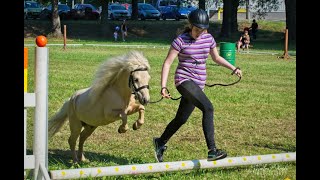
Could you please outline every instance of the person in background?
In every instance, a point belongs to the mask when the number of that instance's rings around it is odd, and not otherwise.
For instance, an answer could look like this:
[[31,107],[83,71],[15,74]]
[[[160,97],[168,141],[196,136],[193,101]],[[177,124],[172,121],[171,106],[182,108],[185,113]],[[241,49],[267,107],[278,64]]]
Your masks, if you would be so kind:
[[163,162],[163,153],[167,148],[166,144],[169,140],[187,120],[196,107],[202,111],[202,118],[198,119],[202,121],[202,127],[208,150],[207,159],[212,161],[224,158],[228,155],[226,152],[217,148],[214,137],[214,112],[213,105],[204,92],[204,89],[207,75],[206,74],[206,61],[210,53],[210,55],[213,61],[222,66],[231,70],[233,75],[234,74],[240,77],[243,75],[240,69],[235,67],[222,57],[219,54],[217,50],[217,43],[211,34],[207,32],[209,25],[209,18],[207,12],[201,9],[195,9],[188,15],[189,26],[185,28],[184,32],[174,39],[172,43],[162,67],[161,78],[161,95],[165,98],[171,98],[166,87],[169,72],[171,65],[177,56],[179,61],[175,73],[174,80],[176,88],[181,95],[180,103],[176,114],[173,120],[169,123],[160,137],[154,137],[153,142],[156,160],[159,162]]
[[250,28],[248,29],[251,31],[250,35],[251,35],[253,39],[256,39],[256,34],[258,30],[258,24],[254,18]]
[[125,39],[127,36],[127,27],[126,20],[123,20],[123,24],[122,22],[121,26],[122,40],[125,41]]
[[114,38],[114,41],[117,41],[118,37],[118,33],[120,29],[120,28],[121,27],[117,26],[116,25],[115,30],[113,34]]
[[250,41],[250,37],[248,33],[248,28],[245,28],[243,33],[240,37],[240,38],[237,43],[237,50],[239,53],[240,49],[241,48],[245,49],[244,48],[248,49],[249,47]]

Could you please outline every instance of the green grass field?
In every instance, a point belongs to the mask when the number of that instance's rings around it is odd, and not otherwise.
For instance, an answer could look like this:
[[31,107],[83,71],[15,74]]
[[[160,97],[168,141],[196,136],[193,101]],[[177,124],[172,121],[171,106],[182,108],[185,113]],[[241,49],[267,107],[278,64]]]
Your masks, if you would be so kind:
[[[215,114],[215,137],[217,146],[227,151],[229,157],[284,153],[285,152],[296,152],[296,60],[294,54],[289,60],[277,59],[283,52],[283,42],[277,39],[256,41],[257,46],[248,53],[236,53],[236,65],[243,70],[243,79],[235,85],[226,87],[218,86],[210,88],[206,87],[205,91],[214,106]],[[179,102],[165,99],[158,103],[146,105],[145,114],[145,123],[137,132],[131,129],[122,135],[117,132],[120,121],[104,126],[99,126],[86,142],[84,147],[85,155],[91,162],[74,165],[71,162],[71,156],[67,141],[69,134],[69,128],[67,123],[49,142],[49,170],[94,167],[148,163],[154,163],[152,138],[161,135],[166,126],[175,115]],[[63,102],[77,90],[90,86],[96,70],[103,61],[113,56],[120,55],[134,49],[142,51],[148,59],[151,66],[150,75],[151,75],[150,86],[151,102],[159,99],[161,68],[169,47],[168,42],[154,42],[149,39],[144,39],[138,44],[151,46],[150,48],[91,46],[67,46],[67,50],[63,50],[62,46],[49,46],[49,95],[48,99],[49,107],[48,114],[49,118],[62,106]],[[182,179],[221,179],[225,180],[252,179],[270,179],[274,180],[291,179],[296,179],[296,162],[279,163],[198,170],[193,170],[115,177],[107,177],[99,179],[159,179],[163,180]],[[164,157],[166,162],[199,159],[205,159],[207,155],[207,150],[202,130],[201,117],[201,112],[196,108],[189,119],[170,140]],[[230,70],[216,65],[212,60],[208,58],[207,69],[207,84],[236,82],[237,77],[230,75]],[[34,47],[29,47],[29,53],[28,92],[34,92]],[[29,108],[28,113],[28,132],[27,141],[28,153],[32,154],[32,144],[33,118],[34,108]],[[174,86],[173,75],[178,59],[172,65],[167,85],[172,96],[176,98],[180,96]],[[69,39],[70,42],[81,43],[97,43],[112,44],[111,40],[102,41]],[[274,32],[279,32],[283,24],[261,24],[267,29]],[[129,128],[137,118],[139,114],[133,114],[128,118]],[[34,43],[34,38],[25,38],[25,44]],[[273,36],[266,30],[264,36],[268,38]],[[49,39],[49,44],[53,42],[62,42],[61,40]],[[291,52],[295,54],[295,46],[289,46]],[[128,44],[136,44],[134,40]],[[259,54],[253,52],[269,52]],[[112,43],[117,44],[125,45],[125,43]]]
[[[215,107],[215,126],[216,142],[219,148],[225,149],[230,157],[268,154],[272,153],[295,152],[296,148],[296,63],[295,59],[283,60],[271,55],[236,54],[236,63],[243,71],[243,78],[237,85],[226,87],[216,86],[205,90]],[[155,162],[153,155],[152,137],[161,135],[165,127],[174,116],[178,105],[178,101],[164,100],[158,103],[146,105],[145,123],[139,131],[130,130],[124,134],[118,134],[117,129],[121,121],[105,126],[100,126],[85,143],[85,154],[91,162],[73,166],[67,141],[69,134],[68,124],[64,126],[61,132],[49,141],[49,170],[85,167],[96,167],[142,163],[151,163]],[[49,107],[48,117],[51,117],[61,106],[63,102],[77,90],[89,86],[100,63],[109,57],[125,53],[134,48],[94,47],[90,46],[70,47],[65,51],[58,47],[51,46],[49,50],[49,95],[48,99]],[[245,179],[283,179],[287,177],[291,179],[296,179],[296,163],[277,163],[271,164],[240,167],[149,174],[136,176],[122,176],[121,179]],[[176,161],[206,158],[207,151],[201,126],[201,113],[197,108],[187,122],[172,138],[168,144],[169,148],[165,155],[165,161]],[[150,90],[152,101],[159,100],[161,66],[168,50],[166,49],[142,48],[141,50],[149,60],[151,68]],[[208,71],[208,83],[232,83],[238,78],[230,75],[230,71],[209,61],[207,65]],[[29,52],[29,69],[28,86],[29,92],[33,92],[33,84],[34,48],[30,47]],[[179,95],[173,84],[173,71],[178,62],[175,62],[170,72],[170,78],[168,82],[168,87],[173,97],[178,97]],[[32,123],[32,109],[28,111],[29,133],[33,130]],[[28,135],[28,149],[32,150],[32,135]],[[129,116],[129,125],[134,122],[138,114]],[[109,179],[119,179],[115,177]]]

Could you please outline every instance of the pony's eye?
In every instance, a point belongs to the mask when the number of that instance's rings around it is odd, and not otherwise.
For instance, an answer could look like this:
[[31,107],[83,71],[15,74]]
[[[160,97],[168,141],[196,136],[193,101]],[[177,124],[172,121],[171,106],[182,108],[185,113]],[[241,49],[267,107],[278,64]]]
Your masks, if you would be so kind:
[[138,82],[139,81],[136,77],[134,80],[134,82]]

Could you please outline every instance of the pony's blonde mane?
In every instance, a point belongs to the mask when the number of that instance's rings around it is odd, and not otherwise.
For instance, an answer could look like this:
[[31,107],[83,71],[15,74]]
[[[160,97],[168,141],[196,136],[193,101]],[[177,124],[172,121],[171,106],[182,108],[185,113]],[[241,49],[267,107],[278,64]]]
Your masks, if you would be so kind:
[[138,68],[146,68],[149,72],[150,66],[148,61],[141,52],[133,50],[124,55],[113,57],[109,59],[108,59],[102,63],[96,73],[95,78],[91,87],[92,91],[93,91],[97,94],[102,91],[107,87],[115,83],[120,75],[125,71],[129,73],[130,72]]

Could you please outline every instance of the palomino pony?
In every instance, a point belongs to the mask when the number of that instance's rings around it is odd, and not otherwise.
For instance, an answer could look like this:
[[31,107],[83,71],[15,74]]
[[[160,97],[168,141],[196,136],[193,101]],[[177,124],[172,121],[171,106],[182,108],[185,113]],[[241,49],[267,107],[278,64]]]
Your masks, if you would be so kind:
[[[98,70],[92,85],[90,87],[76,91],[63,105],[61,109],[50,119],[48,128],[49,132],[49,137],[51,137],[60,130],[68,118],[71,133],[68,141],[71,151],[73,160],[75,163],[81,161],[86,161],[86,160],[83,154],[83,146],[85,141],[94,131],[99,126],[106,125],[121,119],[122,123],[118,129],[118,133],[124,133],[129,129],[127,123],[127,116],[137,112],[139,112],[139,118],[133,125],[133,129],[135,130],[139,129],[144,122],[144,107],[150,100],[148,83],[150,79],[149,71],[150,67],[147,59],[139,51],[130,51],[128,54],[111,58],[103,63]],[[78,154],[76,154],[76,141],[80,135]],[[137,98],[140,104],[135,103]]]

